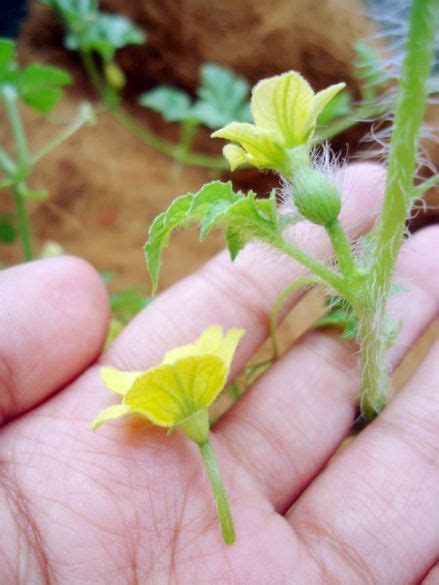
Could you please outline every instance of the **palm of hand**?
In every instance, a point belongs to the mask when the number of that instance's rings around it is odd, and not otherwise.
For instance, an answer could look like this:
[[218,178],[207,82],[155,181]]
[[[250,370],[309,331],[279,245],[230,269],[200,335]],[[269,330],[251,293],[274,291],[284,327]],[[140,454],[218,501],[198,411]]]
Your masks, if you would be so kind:
[[[98,365],[91,365],[101,345],[107,322],[105,294],[96,275],[81,261],[61,258],[4,271],[0,281],[2,331],[9,332],[8,345],[1,341],[0,395],[5,416],[12,419],[0,434],[0,515],[3,531],[0,572],[2,582],[119,583],[307,583],[416,583],[433,566],[438,548],[439,518],[431,513],[437,481],[437,417],[433,352],[386,412],[322,471],[347,432],[354,418],[357,386],[352,349],[321,333],[312,333],[291,349],[214,428],[213,443],[229,496],[237,533],[235,545],[223,545],[210,492],[196,447],[176,432],[170,436],[139,421],[119,421],[93,434],[89,424],[99,410],[112,401],[100,382]],[[279,289],[294,277],[295,266],[261,264],[258,277],[250,276],[251,265],[264,256],[260,250],[248,250],[232,269],[222,255],[201,272],[166,292],[132,323],[101,360],[124,369],[141,369],[158,362],[168,348],[191,340],[212,321],[249,330],[235,364],[239,371],[266,335],[265,317]],[[394,310],[404,309],[405,324],[400,344],[391,356],[394,364],[400,359],[404,347],[413,342],[438,309],[439,283],[429,277],[438,231],[428,229],[402,257],[400,275],[419,284]],[[349,205],[370,207],[362,192]],[[24,290],[21,302],[8,312],[19,290]],[[36,408],[32,407],[61,387],[61,391]]]

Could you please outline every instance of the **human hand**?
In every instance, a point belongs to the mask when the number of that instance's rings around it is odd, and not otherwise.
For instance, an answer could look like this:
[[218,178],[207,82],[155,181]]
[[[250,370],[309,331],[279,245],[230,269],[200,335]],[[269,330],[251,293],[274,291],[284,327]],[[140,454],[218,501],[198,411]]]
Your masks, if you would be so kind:
[[[177,432],[171,435],[133,419],[113,422],[93,434],[89,426],[98,412],[112,401],[99,378],[101,364],[139,371],[158,363],[169,348],[192,340],[211,323],[247,329],[234,362],[234,376],[268,335],[268,314],[279,291],[293,280],[299,269],[294,262],[276,258],[261,249],[249,247],[233,265],[224,253],[153,301],[127,328],[96,363],[109,323],[106,293],[98,275],[81,259],[63,258],[35,262],[0,272],[0,412],[5,422],[0,434],[0,583],[162,583],[293,584],[418,584],[433,566],[439,549],[438,462],[438,344],[432,349],[418,371],[377,420],[328,463],[353,424],[359,387],[354,348],[330,335],[313,331],[287,352],[213,428],[212,439],[229,497],[237,535],[235,545],[224,545],[197,447]],[[416,234],[403,250],[399,264],[399,281],[411,288],[393,299],[395,313],[405,324],[390,357],[394,367],[438,312],[439,282],[435,258],[439,242],[439,230],[430,227]],[[375,165],[355,165],[347,171],[358,186],[347,202],[345,220],[354,232],[369,225],[379,204],[382,173]],[[317,228],[306,228],[317,250],[323,254],[327,244]]]

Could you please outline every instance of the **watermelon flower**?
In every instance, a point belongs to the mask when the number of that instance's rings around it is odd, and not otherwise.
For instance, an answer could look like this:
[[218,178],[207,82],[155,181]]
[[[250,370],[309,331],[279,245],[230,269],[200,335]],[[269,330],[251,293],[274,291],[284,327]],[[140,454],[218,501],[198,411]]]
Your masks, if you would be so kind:
[[286,73],[260,81],[253,90],[251,101],[251,108],[254,124],[233,122],[212,134],[213,138],[223,138],[233,142],[224,147],[223,152],[232,170],[243,164],[250,164],[261,169],[272,169],[290,178],[294,164],[293,160],[299,153],[301,158],[309,151],[318,116],[331,99],[345,87],[344,83],[333,85],[315,94],[306,80],[298,72],[291,71]]
[[208,408],[219,394],[226,384],[232,360],[240,339],[245,332],[240,329],[231,329],[225,334],[220,326],[210,326],[195,342],[173,349],[165,354],[162,363],[143,372],[125,372],[109,367],[102,368],[101,376],[108,389],[122,396],[122,403],[108,407],[100,413],[92,423],[93,431],[106,422],[128,415],[136,415],[148,420],[156,425],[170,429],[177,427],[199,446],[214,493],[225,542],[230,543],[234,541],[234,529],[223,483],[219,474],[216,460],[208,439],[209,429]]

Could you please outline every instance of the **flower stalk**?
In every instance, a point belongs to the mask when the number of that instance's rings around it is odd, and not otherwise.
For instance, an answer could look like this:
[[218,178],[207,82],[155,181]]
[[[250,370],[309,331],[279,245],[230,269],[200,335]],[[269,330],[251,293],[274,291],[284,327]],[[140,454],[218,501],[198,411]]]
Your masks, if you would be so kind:
[[226,544],[232,544],[235,540],[235,531],[227,496],[226,492],[219,470],[216,458],[213,450],[209,441],[207,441],[199,445],[199,448],[212,489],[216,504],[218,517],[220,522],[223,539]]

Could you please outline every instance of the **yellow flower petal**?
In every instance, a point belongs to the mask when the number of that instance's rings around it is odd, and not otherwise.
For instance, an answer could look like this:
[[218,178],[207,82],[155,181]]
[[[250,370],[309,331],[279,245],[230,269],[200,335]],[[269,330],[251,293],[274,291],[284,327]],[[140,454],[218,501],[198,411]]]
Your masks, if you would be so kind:
[[101,378],[108,389],[123,396],[130,388],[135,380],[142,372],[124,372],[112,367],[105,367],[101,369]]
[[233,122],[232,123],[217,131],[212,134],[212,138],[224,138],[240,144],[246,152],[246,159],[248,163],[260,168],[269,168],[283,172],[286,172],[289,166],[289,160],[288,155],[281,143],[279,142],[277,134],[273,131],[258,127],[252,124]]
[[243,329],[234,328],[228,331],[225,336],[221,327],[217,325],[209,327],[194,344],[200,349],[200,352],[208,353],[216,356],[222,360],[226,365],[228,369],[230,365],[238,344],[240,340],[245,333]]
[[310,117],[310,123],[314,126],[316,122],[317,118],[320,113],[324,108],[333,98],[336,95],[346,87],[346,84],[344,82],[332,85],[316,94],[313,99],[312,110]]
[[301,144],[307,140],[307,123],[312,104],[314,93],[307,81],[298,73],[292,71],[284,74],[260,81],[254,88],[251,101],[251,107],[254,119],[257,126],[275,133],[278,138],[288,149]]
[[248,158],[248,156],[242,148],[236,145],[232,144],[227,144],[223,149],[223,155],[228,162],[232,171],[244,164],[251,164]]
[[172,426],[190,417],[199,411],[209,406],[221,391],[227,379],[228,369],[221,359],[213,355],[195,355],[178,360],[171,364],[165,364],[149,370],[137,378],[132,386],[125,396],[124,402],[134,410],[151,420],[154,424],[167,427]]
[[213,325],[206,329],[195,342],[176,348],[167,352],[162,363],[165,364],[170,364],[180,359],[195,355],[214,355],[223,361],[228,369],[239,341],[245,332],[243,329],[230,329],[225,336],[221,326],[217,325]]
[[109,407],[99,413],[95,419],[92,424],[92,429],[95,430],[103,424],[108,421],[113,420],[126,415],[132,412],[131,407],[125,404],[118,404]]

